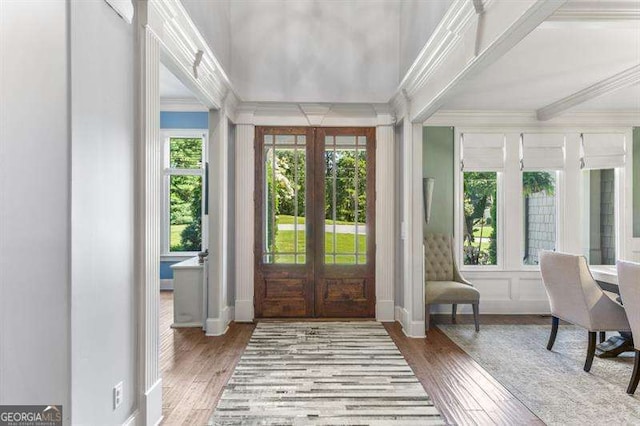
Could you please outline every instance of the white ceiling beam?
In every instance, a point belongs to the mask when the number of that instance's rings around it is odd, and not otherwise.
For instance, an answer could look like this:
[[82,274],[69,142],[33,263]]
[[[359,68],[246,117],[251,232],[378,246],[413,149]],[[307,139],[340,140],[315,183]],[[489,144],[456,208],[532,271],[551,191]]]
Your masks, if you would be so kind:
[[[423,122],[444,105],[446,101],[464,81],[478,74],[507,52],[563,5],[567,0],[537,0],[496,1],[484,3],[484,13],[477,15],[471,1],[455,1],[425,46],[401,83],[398,91],[406,90],[411,102],[411,122]],[[476,16],[482,16],[482,26],[475,25]]]
[[536,113],[538,120],[543,121],[551,119],[576,106],[592,99],[633,85],[640,82],[640,64],[639,64],[614,75],[610,77],[552,103],[542,108],[538,109]]
[[556,11],[553,15],[549,17],[548,21],[573,22],[612,21],[629,21],[640,20],[640,2],[635,0],[601,2],[600,1],[570,1]]

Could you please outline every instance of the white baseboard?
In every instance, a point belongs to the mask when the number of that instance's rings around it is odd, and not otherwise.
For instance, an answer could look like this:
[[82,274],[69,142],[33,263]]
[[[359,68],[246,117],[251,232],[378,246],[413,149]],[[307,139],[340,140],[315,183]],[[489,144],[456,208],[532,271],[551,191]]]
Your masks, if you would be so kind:
[[234,318],[234,313],[235,309],[233,307],[225,306],[221,314],[220,318],[209,318],[206,320],[205,333],[208,336],[219,336],[225,334],[228,329],[229,324]]
[[173,290],[173,279],[161,279],[160,282],[160,289],[161,291],[166,290]]
[[394,322],[394,300],[380,300],[376,302],[376,320],[380,322]]
[[425,328],[425,321],[408,321],[407,327],[403,326],[403,331],[407,337],[414,338],[422,338],[426,337]]
[[139,425],[138,421],[139,411],[137,408],[131,415],[122,425],[123,426],[137,426]]
[[254,309],[253,300],[236,300],[235,305],[235,322],[253,322],[254,318]]
[[394,311],[394,316],[395,320],[399,322],[402,326],[403,333],[408,337],[415,338],[423,338],[426,336],[425,331],[425,325],[424,321],[410,321],[408,311],[400,306],[395,306]]
[[146,425],[157,425],[161,423],[163,419],[162,408],[162,379],[158,379],[154,385],[152,386],[145,392],[143,401],[144,413],[141,420],[141,424]]

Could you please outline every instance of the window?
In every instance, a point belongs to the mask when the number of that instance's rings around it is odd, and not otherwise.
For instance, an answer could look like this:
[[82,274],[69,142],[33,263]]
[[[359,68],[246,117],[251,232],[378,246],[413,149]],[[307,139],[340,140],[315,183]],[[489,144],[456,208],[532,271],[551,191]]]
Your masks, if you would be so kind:
[[182,132],[169,135],[165,140],[164,159],[164,201],[165,219],[163,228],[163,253],[191,253],[201,251],[203,246],[203,201],[205,169],[204,170],[205,134],[193,132]]
[[463,265],[498,265],[497,238],[499,232],[498,225],[498,172],[463,172],[463,209],[464,213],[463,234]]
[[584,212],[588,212],[583,221],[585,230],[586,249],[585,255],[591,265],[614,265],[616,260],[616,199],[615,195],[616,181],[615,169],[594,169],[583,171],[584,194],[585,206]]
[[557,237],[557,204],[556,193],[557,171],[524,171],[522,175],[523,207],[523,265],[539,265],[539,250],[555,250]]

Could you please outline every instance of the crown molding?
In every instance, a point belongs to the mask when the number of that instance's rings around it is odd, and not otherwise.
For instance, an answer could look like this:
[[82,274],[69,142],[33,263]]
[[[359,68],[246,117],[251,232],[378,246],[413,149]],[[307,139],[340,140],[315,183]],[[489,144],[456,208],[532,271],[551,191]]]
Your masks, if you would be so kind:
[[537,118],[542,121],[545,121],[555,117],[576,106],[592,99],[633,85],[640,82],[640,63],[606,79],[600,81],[584,89],[574,93],[537,110]]
[[443,59],[459,42],[463,31],[468,25],[472,18],[476,16],[476,12],[473,2],[466,0],[455,0],[451,5],[423,48],[422,48],[417,57],[403,78],[396,92],[396,96],[400,93],[404,91],[407,96],[411,97],[424,85],[426,81]]
[[160,98],[160,111],[185,112],[205,112],[209,109],[205,106],[198,100],[194,98]]
[[235,124],[243,124],[273,126],[310,126],[339,127],[350,126],[371,127],[385,125],[394,125],[395,117],[388,103],[337,104],[321,103],[266,102],[242,102],[236,107]]
[[[401,82],[394,97],[398,97],[398,93],[404,91],[411,102],[411,113],[410,120],[415,123],[423,122],[442,107],[448,98],[462,82],[477,75],[517,44],[568,0],[526,0],[498,2],[494,1],[482,2],[482,13],[476,13],[473,2],[468,0],[455,0],[434,32]],[[396,107],[399,103],[392,98],[391,103]]]
[[331,109],[333,105],[329,104],[303,103],[297,105],[301,112],[305,115],[310,126],[320,126]]
[[162,48],[162,62],[191,90],[206,107],[217,109],[221,108],[228,93],[233,92],[233,85],[217,59],[200,33],[179,0],[149,0],[148,5],[149,16],[146,26],[158,39]]
[[570,127],[574,126],[599,128],[603,127],[622,126],[627,127],[640,126],[640,111],[587,111],[569,112],[551,120],[541,122],[537,118],[536,111],[507,111],[485,110],[441,110],[432,115],[423,125],[428,126],[462,126],[485,127],[530,127],[534,128],[555,127]]

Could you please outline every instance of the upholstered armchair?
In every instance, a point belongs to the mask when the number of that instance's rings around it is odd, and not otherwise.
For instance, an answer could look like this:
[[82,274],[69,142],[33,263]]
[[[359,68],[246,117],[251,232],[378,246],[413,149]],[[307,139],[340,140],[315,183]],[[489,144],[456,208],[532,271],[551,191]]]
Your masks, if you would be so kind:
[[631,262],[621,261],[617,261],[617,269],[618,283],[622,302],[632,331],[634,343],[635,355],[634,369],[627,390],[627,394],[634,394],[640,380],[640,281],[640,264]]
[[552,318],[552,328],[547,347],[548,351],[552,349],[557,333],[560,319],[588,330],[588,342],[587,355],[584,366],[584,371],[590,371],[595,353],[596,341],[596,333],[610,331],[631,331],[624,308],[609,295],[603,291],[593,278],[584,256],[547,251],[540,251],[540,268],[543,282],[549,298]]
[[424,239],[425,249],[425,327],[428,332],[430,320],[430,306],[438,304],[452,304],[452,318],[455,322],[457,304],[472,304],[474,319],[476,331],[479,331],[479,303],[480,295],[478,290],[462,277],[456,264],[451,235],[441,234],[427,234]]

